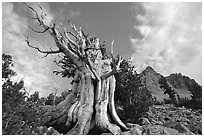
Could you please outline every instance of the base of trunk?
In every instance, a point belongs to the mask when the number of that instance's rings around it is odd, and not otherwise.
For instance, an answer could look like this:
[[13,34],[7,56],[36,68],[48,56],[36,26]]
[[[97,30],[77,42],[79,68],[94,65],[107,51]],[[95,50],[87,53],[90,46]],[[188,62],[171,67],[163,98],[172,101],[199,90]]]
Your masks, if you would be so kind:
[[48,127],[53,127],[61,133],[66,134],[77,134],[81,135],[84,134],[93,133],[93,129],[97,129],[97,132],[110,132],[113,134],[121,134],[125,130],[129,130],[126,126],[119,118],[115,110],[114,102],[114,98],[115,80],[113,76],[105,80],[99,80],[97,81],[92,79],[91,75],[85,74],[87,75],[78,75],[80,78],[80,82],[73,85],[74,88],[72,93],[62,102],[57,106],[52,108],[46,112],[43,116],[44,121],[44,125]]

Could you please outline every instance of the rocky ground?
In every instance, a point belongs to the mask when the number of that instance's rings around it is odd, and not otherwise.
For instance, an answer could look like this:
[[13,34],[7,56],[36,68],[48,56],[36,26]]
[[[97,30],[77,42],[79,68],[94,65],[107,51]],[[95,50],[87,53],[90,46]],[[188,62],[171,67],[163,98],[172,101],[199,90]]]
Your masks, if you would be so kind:
[[201,135],[202,133],[202,110],[196,110],[188,109],[184,107],[175,107],[172,105],[164,104],[166,105],[155,105],[149,109],[146,116],[140,118],[140,122],[138,124],[128,123],[127,124],[131,127],[130,131],[124,132],[121,134],[126,135]]
[[[138,124],[128,123],[127,124],[130,128],[130,130],[122,133],[122,135],[201,135],[202,133],[202,110],[196,110],[188,109],[184,107],[175,107],[172,105],[164,104],[166,105],[155,105],[150,108],[145,117],[140,118],[140,122]],[[33,134],[41,134],[54,135],[58,135],[61,133],[59,133],[51,127],[48,128],[44,127],[38,127],[38,132]],[[101,135],[111,135],[111,133],[104,133]]]
[[202,110],[196,110],[188,109],[184,107],[175,107],[172,105],[165,104],[167,105],[155,105],[149,109],[146,116],[140,119],[140,123],[135,126],[142,130],[142,134],[185,134],[189,135],[194,134],[202,134]]

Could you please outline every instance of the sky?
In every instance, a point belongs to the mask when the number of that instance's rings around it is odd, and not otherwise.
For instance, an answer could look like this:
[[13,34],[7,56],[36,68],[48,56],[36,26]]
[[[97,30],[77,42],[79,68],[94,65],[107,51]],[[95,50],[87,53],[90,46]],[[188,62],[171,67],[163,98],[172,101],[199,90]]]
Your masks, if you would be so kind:
[[[40,10],[36,5],[38,4],[42,6],[47,13],[47,23],[54,21],[65,26],[68,26],[68,20],[73,21],[77,27],[82,27],[87,34],[93,34],[100,38],[100,42],[106,41],[107,49],[110,49],[111,42],[114,38],[115,42],[114,52],[119,54],[127,58],[131,58],[132,63],[138,73],[142,72],[146,67],[150,65],[158,72],[166,76],[172,73],[180,73],[194,79],[200,84],[202,84],[202,3],[147,3],[116,2],[114,3],[98,3],[82,2],[60,3],[56,2],[54,3],[28,3],[40,11]],[[37,34],[31,31],[28,27],[31,27],[37,30],[42,30],[37,23],[27,17],[32,15],[30,11],[21,3],[2,3],[2,52],[8,54],[12,55],[14,64],[14,70],[19,74],[12,79],[17,80],[23,79],[25,83],[25,89],[32,91],[30,92],[39,91],[41,96],[46,96],[54,91],[58,94],[71,87],[70,80],[53,74],[53,70],[59,70],[53,61],[58,56],[50,55],[46,58],[42,58],[43,55],[27,46],[25,40],[28,35],[31,44],[37,46],[41,49],[45,50],[51,48],[55,49],[55,44],[48,34]]]

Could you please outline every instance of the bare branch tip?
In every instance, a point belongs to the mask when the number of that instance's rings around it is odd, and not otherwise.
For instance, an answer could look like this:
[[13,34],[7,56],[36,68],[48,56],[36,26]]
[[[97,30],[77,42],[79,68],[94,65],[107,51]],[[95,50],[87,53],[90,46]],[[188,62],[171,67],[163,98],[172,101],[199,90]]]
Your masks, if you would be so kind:
[[42,10],[44,9],[38,4],[38,7]]

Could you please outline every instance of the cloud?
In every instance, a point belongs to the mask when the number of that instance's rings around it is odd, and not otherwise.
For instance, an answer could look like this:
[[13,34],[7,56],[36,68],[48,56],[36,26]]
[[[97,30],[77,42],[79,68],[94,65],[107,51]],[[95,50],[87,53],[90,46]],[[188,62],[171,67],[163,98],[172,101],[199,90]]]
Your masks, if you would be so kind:
[[[52,92],[53,88],[60,88],[60,85],[52,79],[51,78],[52,73],[51,58],[49,57],[45,59],[40,58],[43,56],[36,51],[36,50],[30,48],[26,45],[25,38],[26,40],[25,35],[27,31],[28,20],[25,18],[19,15],[14,11],[14,7],[13,3],[5,3],[3,4],[2,13],[2,34],[3,32],[2,39],[2,52],[8,54],[12,55],[14,64],[14,70],[17,72],[18,76],[14,77],[14,80],[19,80],[22,78],[24,79],[25,87],[28,90],[31,86],[33,92],[37,90],[40,91],[41,95],[46,95],[50,92]],[[40,47],[43,47],[41,42],[39,41],[38,43]]]
[[80,9],[75,10],[77,11],[70,10],[69,13],[69,17],[73,19],[74,19],[78,18],[81,14]]
[[132,61],[135,66],[137,71],[140,72],[146,68],[146,66],[150,65],[156,69],[159,72],[165,75],[167,75],[173,72],[180,72],[191,77],[196,79],[201,84],[202,74],[201,62],[202,54],[202,4],[200,3],[142,3],[142,7],[144,11],[140,14],[137,14],[136,19],[139,25],[135,25],[134,28],[135,30],[140,32],[143,37],[141,39],[135,38],[130,38],[130,40],[135,51],[135,52],[132,56]]

